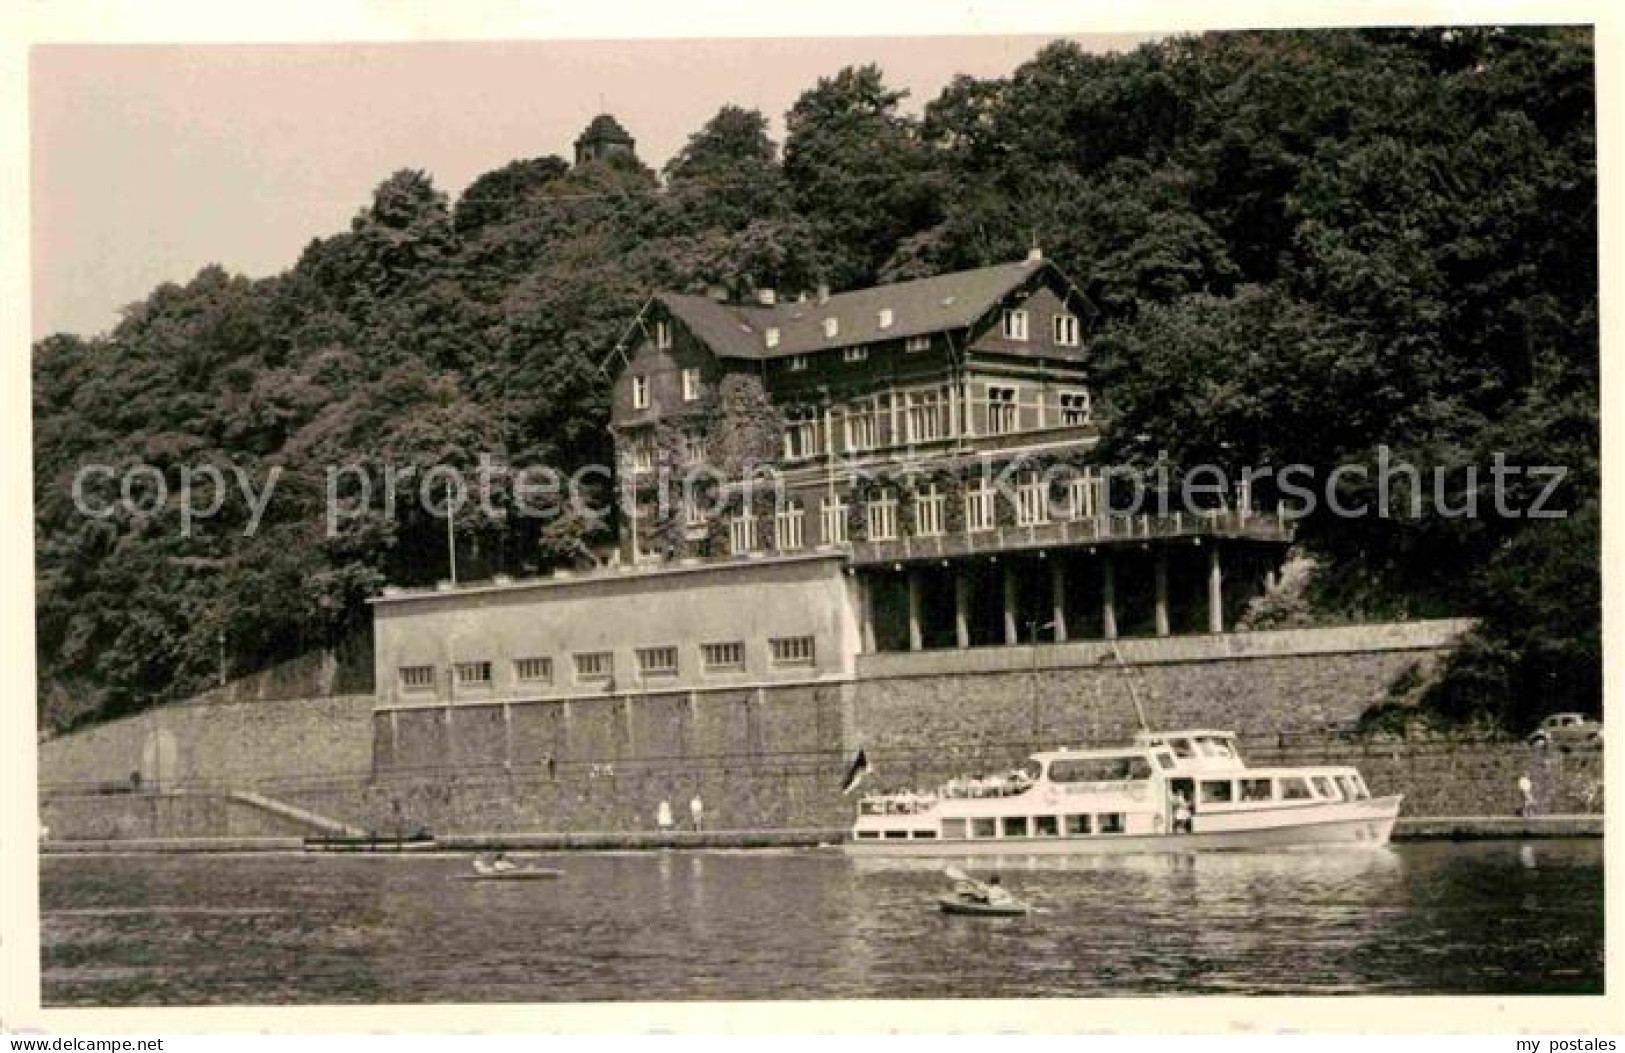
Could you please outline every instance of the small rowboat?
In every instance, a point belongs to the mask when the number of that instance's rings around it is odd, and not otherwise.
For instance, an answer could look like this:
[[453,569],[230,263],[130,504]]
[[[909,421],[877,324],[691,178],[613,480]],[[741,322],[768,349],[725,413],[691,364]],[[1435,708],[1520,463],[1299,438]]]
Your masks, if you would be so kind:
[[939,906],[942,912],[955,915],[1002,917],[1028,915],[1035,909],[1024,903],[1014,900],[996,903],[991,903],[959,896],[946,896],[939,899]]
[[508,880],[543,880],[560,878],[565,873],[561,870],[541,867],[496,867],[478,861],[475,865],[475,873],[459,875],[462,880],[479,881]]
[[1020,900],[999,886],[996,876],[990,884],[973,878],[957,867],[947,867],[944,874],[956,882],[956,888],[950,895],[939,898],[939,908],[945,913],[958,915],[999,917],[1024,915],[1041,911]]

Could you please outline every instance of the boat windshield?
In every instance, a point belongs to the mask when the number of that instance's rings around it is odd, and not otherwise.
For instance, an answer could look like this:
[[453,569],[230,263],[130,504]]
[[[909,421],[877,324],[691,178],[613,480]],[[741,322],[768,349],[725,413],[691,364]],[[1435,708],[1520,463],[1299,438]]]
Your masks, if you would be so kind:
[[1215,736],[1202,736],[1197,739],[1198,745],[1204,755],[1210,758],[1223,760],[1234,759],[1235,753],[1229,739]]

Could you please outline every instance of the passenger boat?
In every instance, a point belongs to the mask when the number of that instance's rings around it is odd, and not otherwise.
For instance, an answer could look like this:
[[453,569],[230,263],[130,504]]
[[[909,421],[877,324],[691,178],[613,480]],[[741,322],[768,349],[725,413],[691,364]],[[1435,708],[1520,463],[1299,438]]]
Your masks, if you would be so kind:
[[931,857],[951,858],[1262,849],[1329,845],[1378,846],[1388,843],[1403,798],[1399,795],[1373,797],[1356,768],[1339,766],[1248,767],[1239,755],[1233,733],[1200,729],[1137,734],[1131,746],[1059,750],[1034,754],[1020,769],[993,778],[953,780],[935,791],[874,794],[864,797],[845,851],[856,856]]

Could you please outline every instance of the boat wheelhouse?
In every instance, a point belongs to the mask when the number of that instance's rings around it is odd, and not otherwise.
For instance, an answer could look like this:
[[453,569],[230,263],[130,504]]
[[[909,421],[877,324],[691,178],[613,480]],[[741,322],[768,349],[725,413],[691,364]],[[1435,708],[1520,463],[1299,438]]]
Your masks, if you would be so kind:
[[918,856],[1053,855],[1263,848],[1334,844],[1381,845],[1388,842],[1402,799],[1399,795],[1373,797],[1357,769],[1345,766],[1247,767],[1230,732],[1197,729],[1167,732],[1142,732],[1127,746],[1038,752],[1019,768],[994,777],[954,779],[928,794],[909,791],[864,796],[847,848],[852,854]]

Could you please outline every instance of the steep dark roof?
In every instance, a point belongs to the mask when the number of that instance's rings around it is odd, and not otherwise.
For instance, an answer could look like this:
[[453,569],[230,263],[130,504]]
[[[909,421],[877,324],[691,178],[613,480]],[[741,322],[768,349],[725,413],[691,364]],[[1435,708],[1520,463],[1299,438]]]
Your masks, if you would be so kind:
[[[657,298],[720,357],[762,360],[962,328],[972,325],[1003,298],[1050,265],[1042,261],[1026,260],[831,295],[824,304],[813,300],[780,303],[774,306],[726,304],[702,296],[662,293]],[[771,327],[779,329],[779,343],[773,348],[766,347],[766,330]],[[823,322],[832,317],[838,320],[838,334],[826,338]],[[892,312],[891,325],[882,329],[879,314],[885,308]]]

